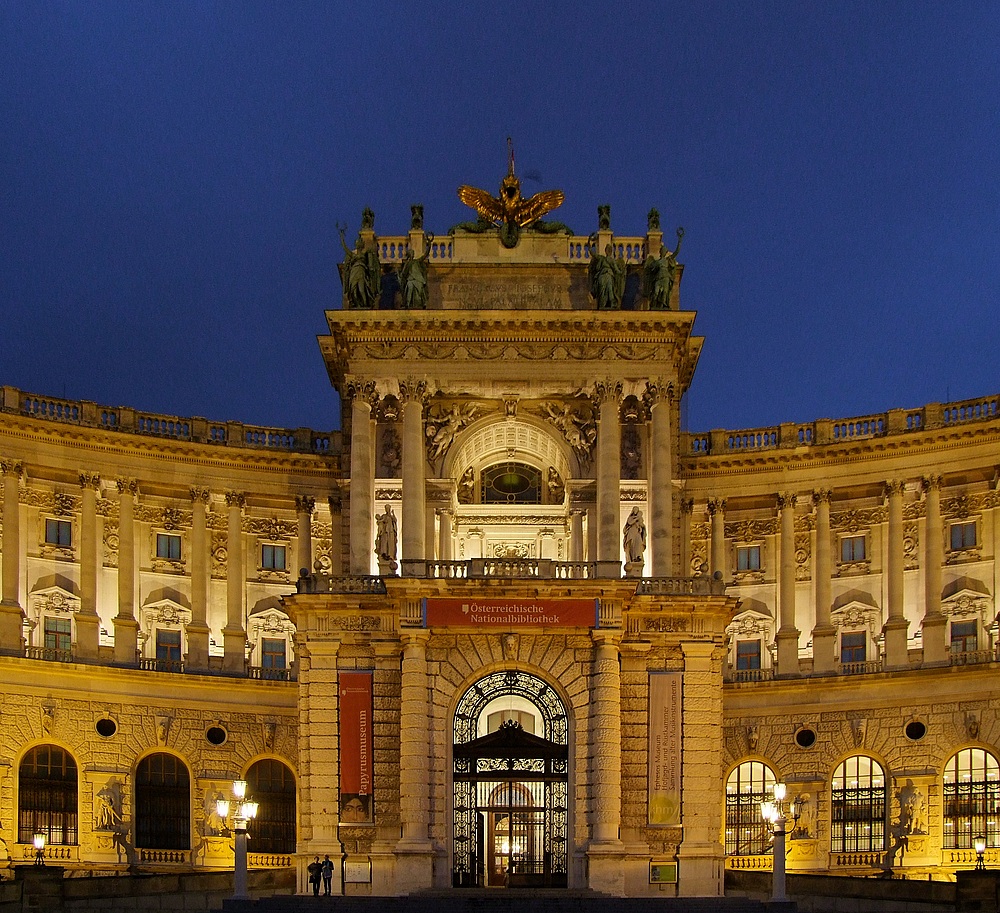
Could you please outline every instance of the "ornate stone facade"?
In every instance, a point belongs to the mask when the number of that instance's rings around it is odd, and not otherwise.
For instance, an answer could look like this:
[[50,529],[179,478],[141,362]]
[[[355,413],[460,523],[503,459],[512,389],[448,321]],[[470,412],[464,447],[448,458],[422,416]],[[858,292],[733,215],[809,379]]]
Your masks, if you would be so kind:
[[[0,663],[0,861],[31,858],[29,830],[45,826],[51,858],[79,871],[231,866],[227,823],[212,811],[233,777],[248,776],[266,799],[252,865],[304,867],[317,854],[335,857],[345,893],[395,894],[476,884],[566,886],[626,895],[720,894],[724,868],[768,868],[755,821],[739,819],[741,784],[785,780],[796,803],[787,864],[792,871],[947,873],[969,852],[949,773],[957,757],[982,761],[987,795],[1000,751],[997,684],[998,398],[888,412],[883,416],[700,434],[680,432],[680,407],[703,345],[679,299],[680,264],[654,311],[635,282],[614,307],[598,308],[586,277],[592,251],[607,249],[632,274],[663,241],[657,223],[646,236],[621,240],[602,227],[589,239],[519,225],[517,232],[459,230],[445,242],[422,233],[380,239],[369,224],[357,247],[388,276],[413,250],[427,272],[423,306],[329,310],[320,351],[344,404],[344,433],[260,428],[68,404],[2,387],[0,462],[3,483]],[[875,837],[845,838],[837,773],[850,764],[868,771]],[[73,767],[71,813],[57,822],[30,798],[54,787],[37,774],[45,751]],[[172,832],[160,837],[145,786],[152,763],[184,785]],[[633,577],[623,577],[623,527],[634,508],[648,523],[648,537],[631,540]],[[375,521],[389,507],[398,524],[381,530],[399,573],[379,576]]]

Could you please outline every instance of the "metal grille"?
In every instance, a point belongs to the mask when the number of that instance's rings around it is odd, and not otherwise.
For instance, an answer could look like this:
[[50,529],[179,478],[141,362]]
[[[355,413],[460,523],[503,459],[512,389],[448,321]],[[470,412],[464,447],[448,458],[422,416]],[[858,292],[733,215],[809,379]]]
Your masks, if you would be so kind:
[[[568,730],[565,709],[555,692],[538,678],[519,672],[496,673],[477,682],[462,698],[456,711],[454,740],[456,747],[476,742],[462,757],[455,756],[453,772],[454,805],[454,881],[455,885],[565,886],[567,881],[568,787]],[[543,716],[544,739],[524,734],[518,723],[509,720],[503,728],[517,740],[517,750],[477,739],[478,722],[486,706],[497,697],[515,694],[530,701]]]
[[294,854],[296,848],[296,800],[295,783],[291,770],[282,762],[272,759],[264,759],[253,764],[247,774],[249,794],[260,804],[257,816],[251,823],[249,829],[254,853]]
[[476,738],[479,718],[486,705],[495,698],[508,695],[520,696],[532,703],[541,713],[543,720],[543,738],[560,745],[568,745],[568,727],[566,713],[561,701],[553,689],[539,678],[517,671],[507,671],[492,674],[474,684],[462,698],[456,710],[454,740],[455,744],[464,744]]
[[994,756],[982,749],[964,749],[953,756],[945,767],[943,789],[944,821],[943,848],[948,849],[970,849],[976,836],[985,836],[987,848],[1000,846],[1000,827],[997,820],[1000,815],[1000,766]]
[[761,803],[773,799],[774,772],[762,762],[748,761],[741,764],[730,774],[726,786],[725,835],[725,855],[736,856],[762,855],[771,852],[772,830],[763,819],[761,812]]
[[866,756],[858,755],[846,759],[837,769],[833,777],[831,795],[831,847],[834,852],[868,852],[885,850],[887,799],[887,789],[884,771],[876,761]]
[[75,845],[78,841],[78,771],[73,757],[57,746],[41,745],[28,752],[19,766],[18,801],[18,842],[31,844],[36,833],[44,834],[49,845]]
[[191,828],[190,811],[190,778],[186,766],[174,755],[161,752],[149,756],[140,761],[136,770],[135,816],[136,820],[136,846],[141,848],[183,850],[189,849]]

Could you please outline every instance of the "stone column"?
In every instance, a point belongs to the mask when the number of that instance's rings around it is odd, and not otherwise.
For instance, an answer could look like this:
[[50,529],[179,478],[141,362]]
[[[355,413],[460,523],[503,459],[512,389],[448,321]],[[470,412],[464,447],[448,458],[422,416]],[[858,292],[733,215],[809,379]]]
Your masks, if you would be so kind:
[[941,611],[943,546],[943,531],[940,506],[940,495],[941,477],[936,475],[923,477],[922,484],[925,495],[925,519],[923,560],[924,568],[925,607],[922,623],[923,664],[946,664],[948,660],[946,637],[947,619]]
[[417,569],[411,563],[425,561],[425,503],[426,499],[424,465],[425,459],[423,423],[423,405],[427,387],[424,382],[401,381],[399,385],[400,400],[402,404],[402,524],[401,575],[412,577]]
[[592,635],[594,646],[593,672],[590,699],[589,733],[592,744],[590,777],[592,838],[588,849],[589,889],[619,896],[624,893],[623,846],[620,840],[621,812],[621,678],[619,654],[620,631],[594,631]]
[[224,655],[223,670],[230,673],[244,672],[246,666],[246,633],[243,623],[245,581],[243,553],[242,512],[245,505],[245,493],[230,491],[225,494],[228,512],[227,559],[227,622],[223,630]]
[[192,505],[192,523],[190,560],[192,593],[191,598],[192,620],[187,626],[187,653],[185,659],[186,668],[192,670],[206,670],[209,666],[209,651],[210,629],[207,623],[210,548],[207,524],[207,506],[211,495],[207,488],[191,487],[190,494]]
[[399,770],[400,722],[398,707],[401,684],[400,644],[395,641],[373,641],[371,645],[374,652],[374,673],[373,677],[374,701],[373,733],[374,737],[373,773],[375,836],[371,850],[373,895],[385,896],[394,894],[395,849],[401,833],[399,811],[395,797],[399,795]]
[[311,574],[313,570],[312,557],[312,549],[311,526],[312,516],[315,506],[315,499],[308,496],[296,496],[295,501],[297,516],[297,564],[296,571],[304,570],[306,574]]
[[648,892],[648,860],[650,848],[643,838],[648,815],[648,760],[647,755],[648,733],[649,679],[648,663],[652,644],[647,641],[622,641],[621,648],[621,793],[622,799],[620,836],[624,853],[623,865],[626,897]]
[[347,389],[351,399],[352,421],[350,469],[351,474],[350,495],[350,574],[367,575],[371,573],[374,546],[373,523],[374,501],[374,449],[372,425],[372,407],[377,400],[374,383],[349,383]]
[[571,534],[570,541],[570,562],[584,562],[584,522],[585,510],[578,508],[570,508],[570,515]]
[[597,560],[605,565],[598,572],[599,576],[612,576],[617,577],[621,576],[620,509],[620,459],[621,439],[619,409],[623,386],[619,381],[596,382],[594,398],[599,408],[599,422],[597,444]]
[[116,663],[133,664],[137,663],[138,637],[138,623],[135,616],[136,579],[134,510],[138,491],[138,482],[132,478],[120,477],[115,481],[119,495],[118,566],[118,613],[112,620],[115,634],[114,657]]
[[330,569],[329,573],[333,576],[338,576],[344,573],[343,524],[343,500],[338,486],[328,497],[331,523]]
[[776,634],[778,674],[783,676],[799,674],[798,654],[799,632],[795,625],[796,604],[795,579],[794,515],[796,496],[790,492],[777,495],[780,527],[779,558],[779,617],[780,625]]
[[82,659],[94,659],[98,658],[99,644],[100,618],[97,611],[98,559],[99,533],[96,507],[97,493],[100,486],[99,474],[80,472],[79,477],[81,493],[80,545],[79,549],[81,604],[76,619],[76,640],[75,655]]
[[20,604],[20,526],[19,485],[24,466],[20,461],[0,460],[0,472],[3,476],[3,542],[2,565],[2,600],[0,604],[0,653],[23,655],[24,650],[23,625],[24,613]]
[[400,738],[399,755],[400,775],[399,802],[402,836],[396,846],[396,891],[402,893],[429,889],[432,884],[432,845],[428,837],[430,779],[427,774],[429,763],[429,717],[426,648],[429,633],[422,629],[409,629],[400,632],[403,648],[400,706]]
[[723,848],[721,830],[721,810],[724,806],[723,779],[719,772],[723,741],[722,685],[721,658],[715,655],[719,645],[702,642],[682,642],[680,646],[684,657],[682,708],[683,751],[681,766],[683,839],[678,851],[680,883],[678,893],[683,896],[720,896],[723,892]]
[[721,498],[711,498],[707,503],[707,509],[710,516],[710,528],[711,532],[710,549],[710,575],[714,578],[717,572],[721,574],[724,580],[727,576],[728,565],[726,560],[725,543],[725,518],[726,500]]
[[[301,816],[301,839],[306,851],[303,866],[311,861],[314,854],[324,855],[339,844],[337,830],[339,803],[339,695],[337,661],[340,644],[338,640],[313,638],[310,632],[299,632],[296,643],[299,674],[298,700],[299,732],[309,732],[309,738],[298,739],[299,757]],[[301,893],[308,890],[304,870],[300,874]]]
[[671,576],[673,572],[672,564],[673,546],[672,542],[673,518],[671,415],[673,388],[671,384],[662,380],[647,382],[645,397],[650,409],[650,459],[648,477],[648,500],[650,515],[651,557],[651,576]]
[[831,491],[826,489],[818,489],[813,492],[816,521],[816,541],[813,572],[815,580],[815,624],[812,631],[813,649],[813,673],[832,673],[836,667],[836,629],[831,623],[832,590],[831,586],[832,570],[831,547],[830,508]]
[[908,667],[907,638],[908,623],[904,614],[904,597],[903,582],[904,574],[903,499],[904,483],[900,480],[890,480],[885,483],[885,494],[888,504],[888,532],[886,572],[888,618],[882,628],[885,645],[885,665],[888,670]]
[[451,510],[447,508],[442,508],[437,511],[439,522],[439,559],[442,561],[449,561],[453,560],[453,549],[452,545],[453,527],[452,520],[453,514]]
[[691,524],[693,508],[693,499],[683,497],[680,502],[681,531],[680,554],[680,566],[675,569],[675,573],[681,576],[688,576],[692,575],[691,544]]

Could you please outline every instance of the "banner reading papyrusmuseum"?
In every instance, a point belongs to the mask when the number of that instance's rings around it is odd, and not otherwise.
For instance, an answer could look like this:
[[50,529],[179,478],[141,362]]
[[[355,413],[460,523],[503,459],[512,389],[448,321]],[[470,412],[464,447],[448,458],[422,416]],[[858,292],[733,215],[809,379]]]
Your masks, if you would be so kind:
[[373,730],[372,726],[373,706],[372,672],[340,672],[339,677],[340,748],[340,823],[362,823],[371,821],[373,810]]
[[517,598],[472,600],[459,597],[429,597],[423,600],[424,621],[426,626],[466,626],[508,628],[550,626],[572,626],[593,627],[597,625],[598,601],[593,599],[571,599]]
[[680,825],[682,674],[672,673],[651,673],[649,677],[648,746],[648,820],[650,825],[669,826]]

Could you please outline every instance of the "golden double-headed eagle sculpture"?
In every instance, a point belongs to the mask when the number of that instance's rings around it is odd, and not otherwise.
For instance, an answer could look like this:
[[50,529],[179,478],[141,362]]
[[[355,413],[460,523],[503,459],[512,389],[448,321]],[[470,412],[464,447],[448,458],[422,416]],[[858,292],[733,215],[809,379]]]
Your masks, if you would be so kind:
[[537,221],[545,214],[563,203],[565,196],[561,190],[542,191],[527,198],[522,196],[520,182],[515,174],[513,150],[508,139],[509,153],[508,173],[501,181],[498,198],[484,190],[467,185],[458,187],[458,195],[461,201],[475,210],[483,220],[502,226],[506,224],[520,228]]

